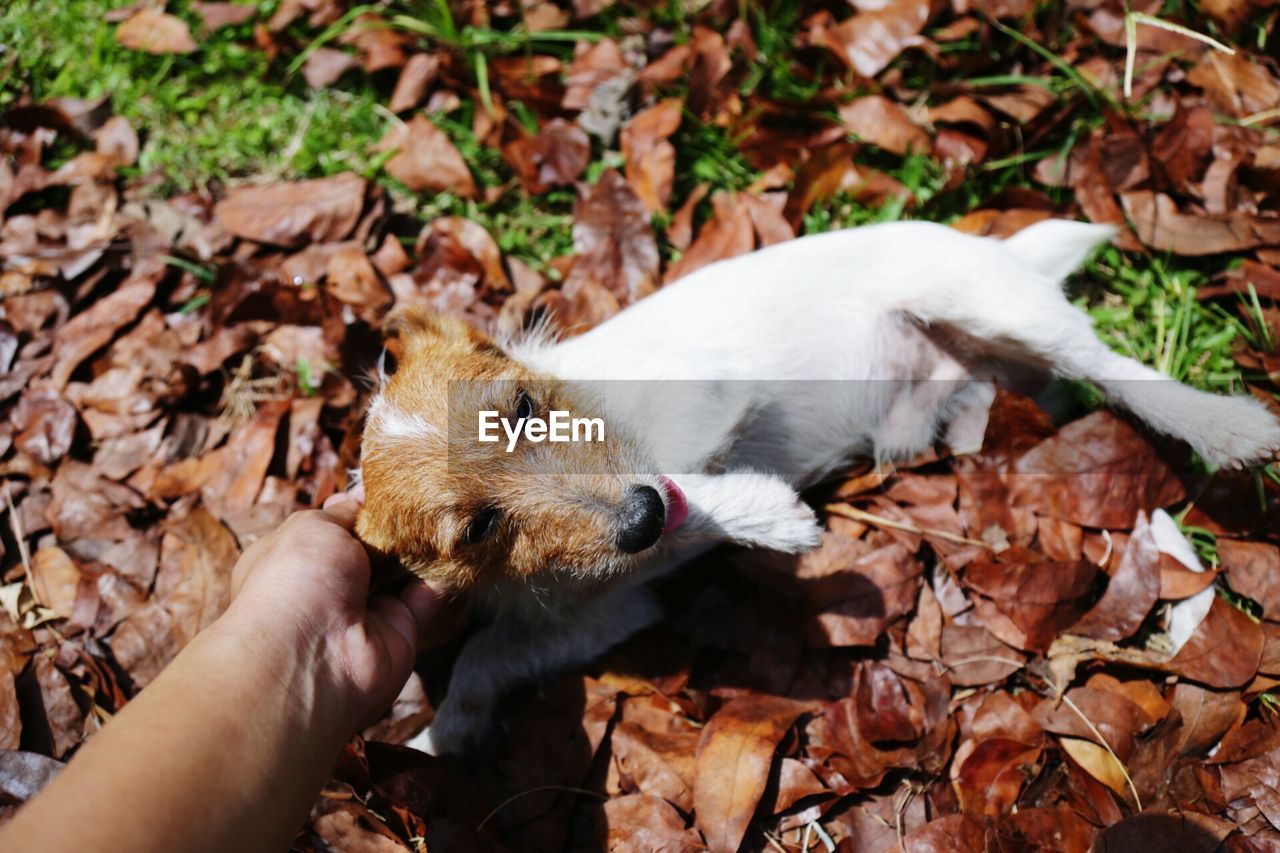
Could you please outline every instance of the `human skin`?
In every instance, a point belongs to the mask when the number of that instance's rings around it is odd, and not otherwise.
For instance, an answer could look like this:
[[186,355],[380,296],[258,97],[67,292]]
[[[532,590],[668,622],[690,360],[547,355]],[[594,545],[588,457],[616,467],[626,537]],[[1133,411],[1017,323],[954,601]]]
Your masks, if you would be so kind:
[[0,850],[187,851],[281,851],[287,849],[349,736],[389,707],[411,672],[416,640],[439,606],[439,595],[417,582],[397,595],[368,598],[371,568],[365,550],[351,533],[360,497],[340,494],[326,502],[325,509],[295,513],[282,526],[247,549],[232,571],[232,602],[225,613],[199,634],[145,690],[85,743],[55,780],[0,830]]

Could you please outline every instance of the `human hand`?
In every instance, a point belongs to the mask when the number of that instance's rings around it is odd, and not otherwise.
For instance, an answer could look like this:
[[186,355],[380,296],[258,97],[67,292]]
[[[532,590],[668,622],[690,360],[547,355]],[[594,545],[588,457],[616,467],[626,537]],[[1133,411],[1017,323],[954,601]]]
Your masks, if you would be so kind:
[[302,694],[320,704],[335,705],[322,714],[350,732],[371,722],[391,704],[412,671],[416,641],[439,607],[439,595],[420,582],[411,583],[397,595],[368,597],[371,571],[368,555],[352,531],[363,493],[333,495],[320,510],[297,512],[276,530],[251,545],[239,559],[232,573],[232,602],[217,628],[245,639],[261,654],[287,653],[281,667],[302,670],[288,675],[301,683]]

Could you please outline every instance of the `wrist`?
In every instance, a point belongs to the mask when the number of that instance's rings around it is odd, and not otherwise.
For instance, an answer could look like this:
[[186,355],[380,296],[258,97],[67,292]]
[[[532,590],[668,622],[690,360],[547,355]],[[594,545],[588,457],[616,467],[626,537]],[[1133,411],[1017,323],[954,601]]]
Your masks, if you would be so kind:
[[259,619],[234,605],[192,641],[193,652],[202,656],[215,671],[234,673],[234,683],[256,715],[269,714],[339,748],[357,728],[359,723],[342,686],[342,673],[333,670],[328,652],[332,641],[325,632],[290,623],[288,615],[280,615],[270,620]]

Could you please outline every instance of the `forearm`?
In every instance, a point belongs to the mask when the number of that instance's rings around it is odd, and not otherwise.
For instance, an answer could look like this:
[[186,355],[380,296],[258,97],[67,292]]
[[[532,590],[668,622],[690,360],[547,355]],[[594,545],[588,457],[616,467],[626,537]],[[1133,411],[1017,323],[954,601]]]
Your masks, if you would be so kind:
[[322,668],[315,666],[319,651],[252,636],[249,629],[225,618],[195,639],[163,673],[82,749],[44,793],[23,808],[0,836],[0,848],[36,850],[165,851],[284,850],[331,769],[352,724]]

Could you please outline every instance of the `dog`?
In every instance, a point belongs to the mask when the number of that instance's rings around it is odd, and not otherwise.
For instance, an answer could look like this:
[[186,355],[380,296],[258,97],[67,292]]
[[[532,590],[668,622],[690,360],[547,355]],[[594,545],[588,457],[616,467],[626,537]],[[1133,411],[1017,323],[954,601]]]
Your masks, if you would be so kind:
[[[453,318],[409,311],[398,318],[400,363],[370,404],[363,438],[361,472],[367,498],[356,528],[364,542],[436,585],[471,593],[493,616],[463,647],[433,723],[410,744],[436,754],[466,752],[486,737],[499,699],[518,684],[586,661],[657,619],[659,607],[644,583],[722,541],[795,554],[818,546],[822,527],[798,493],[860,456],[886,462],[918,456],[974,412],[984,418],[997,382],[1029,369],[1090,382],[1154,430],[1182,439],[1211,464],[1241,466],[1266,460],[1280,448],[1280,423],[1259,400],[1195,391],[1107,348],[1095,335],[1090,319],[1063,296],[1063,280],[1114,232],[1107,226],[1048,219],[1003,240],[967,235],[941,225],[905,221],[808,236],[707,266],[656,292],[585,334],[559,341],[544,333],[498,341]],[[605,423],[603,441],[556,442],[521,430],[560,410]],[[505,424],[498,440],[479,438],[485,420]]]

